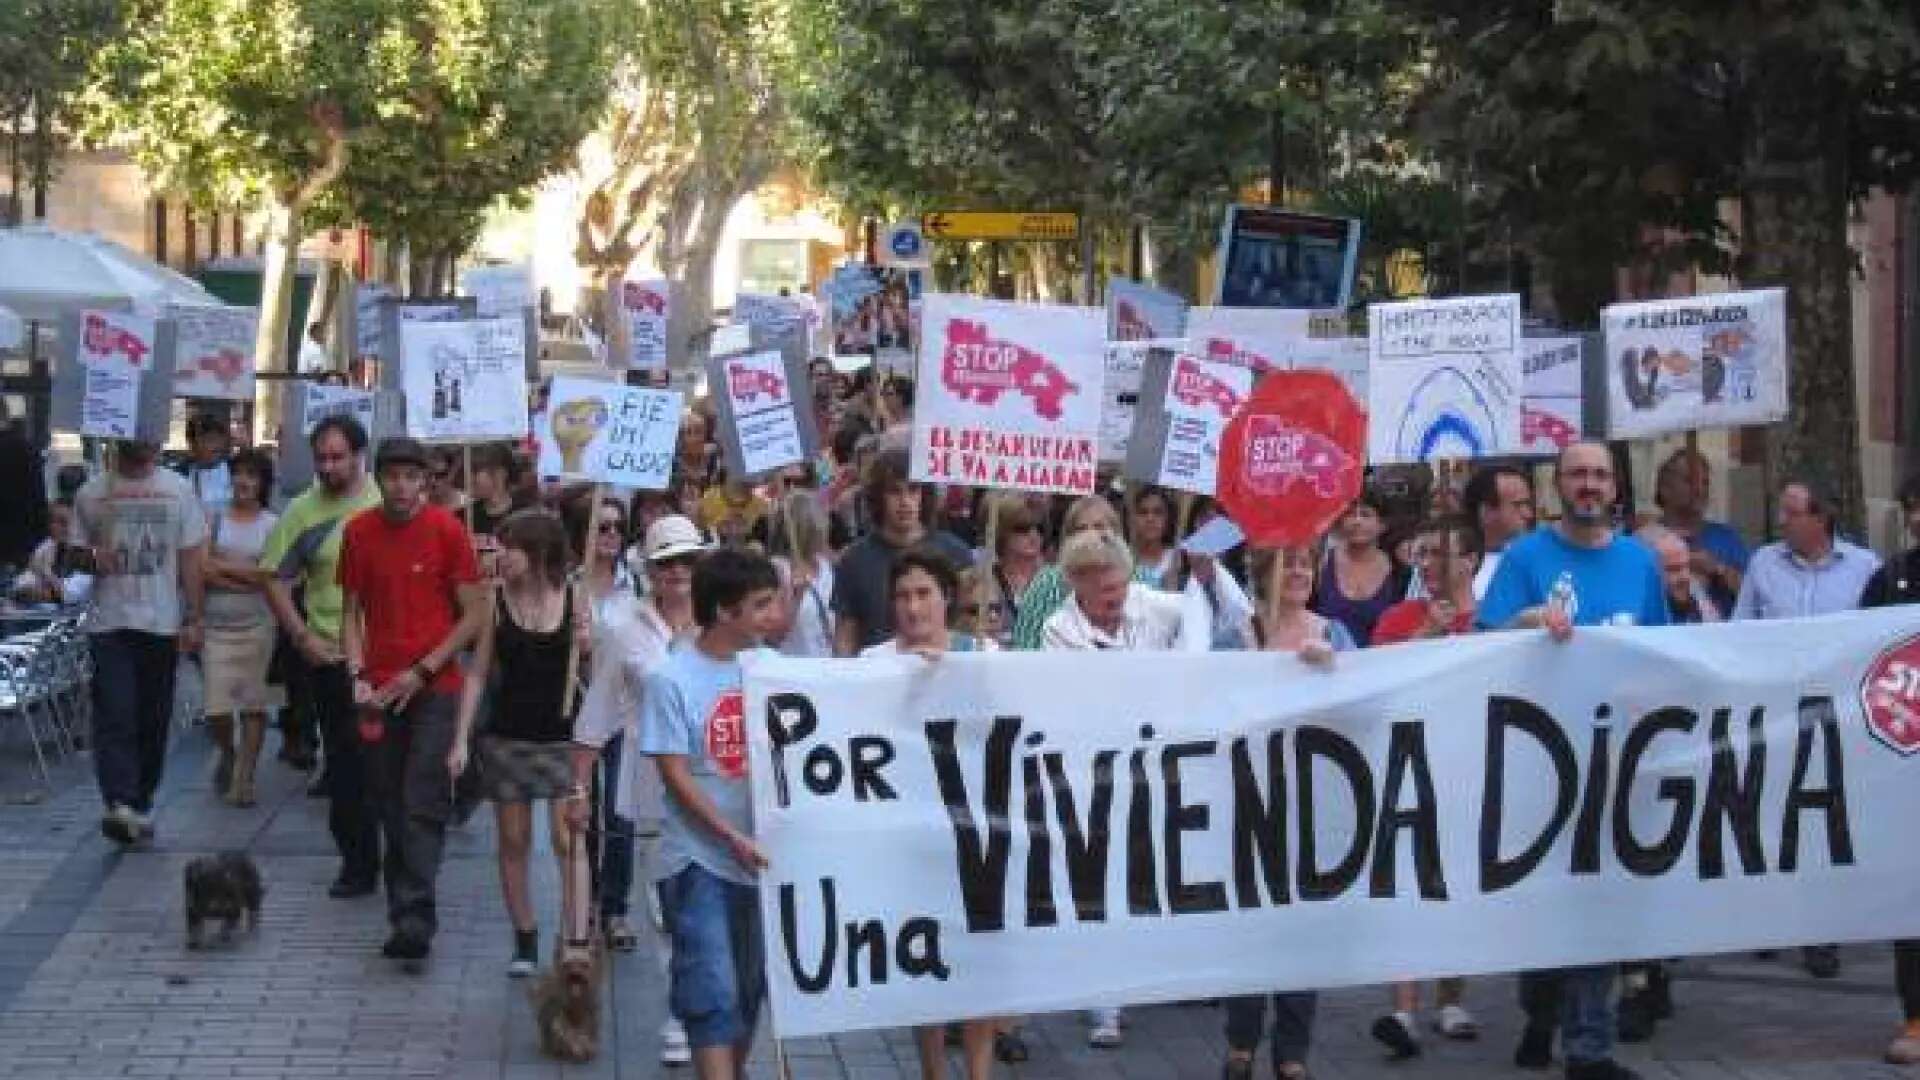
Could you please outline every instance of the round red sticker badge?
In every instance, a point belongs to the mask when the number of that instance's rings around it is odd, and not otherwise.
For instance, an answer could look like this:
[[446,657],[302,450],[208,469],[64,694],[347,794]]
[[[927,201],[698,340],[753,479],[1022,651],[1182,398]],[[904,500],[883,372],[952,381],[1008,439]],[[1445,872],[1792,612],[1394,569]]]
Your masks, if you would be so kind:
[[1367,432],[1367,415],[1338,377],[1322,370],[1273,372],[1261,380],[1229,422],[1222,439],[1216,492],[1230,516],[1254,546],[1277,547],[1309,544],[1331,526],[1362,490]]
[[744,727],[744,699],[741,691],[734,690],[721,695],[714,704],[705,723],[705,740],[707,753],[719,774],[729,779],[737,780],[745,778],[747,769],[746,742]]
[[1862,681],[1861,696],[1869,729],[1879,741],[1903,756],[1920,752],[1920,635],[1906,639],[1883,651],[1868,669]]

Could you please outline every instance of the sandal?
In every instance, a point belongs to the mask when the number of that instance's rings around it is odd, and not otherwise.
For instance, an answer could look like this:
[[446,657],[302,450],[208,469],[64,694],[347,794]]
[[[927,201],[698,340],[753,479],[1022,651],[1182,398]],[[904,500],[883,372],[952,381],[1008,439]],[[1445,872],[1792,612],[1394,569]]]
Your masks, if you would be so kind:
[[994,1038],[994,1051],[997,1062],[1004,1064],[1016,1064],[1028,1062],[1030,1055],[1029,1049],[1019,1029],[996,1034]]

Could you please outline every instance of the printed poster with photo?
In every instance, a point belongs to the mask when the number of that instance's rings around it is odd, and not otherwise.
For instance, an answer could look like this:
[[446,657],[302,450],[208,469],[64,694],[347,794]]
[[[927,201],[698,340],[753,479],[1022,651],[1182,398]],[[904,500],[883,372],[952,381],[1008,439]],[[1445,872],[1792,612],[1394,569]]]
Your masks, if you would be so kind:
[[1787,408],[1788,353],[1785,289],[1762,290],[1613,305],[1602,311],[1603,347],[1608,369],[1607,426],[1608,438],[1627,439],[1710,428],[1773,423],[1785,417]]
[[580,479],[629,489],[664,490],[669,486],[683,398],[679,391],[638,388],[604,380],[559,376],[552,380],[545,411],[536,418],[535,434],[539,449],[537,469],[542,478]]
[[783,354],[776,350],[724,358],[720,363],[725,376],[723,390],[727,396],[744,474],[749,477],[762,475],[782,467],[807,461],[797,420],[794,399]]
[[664,371],[668,364],[668,330],[671,300],[670,282],[663,278],[623,281],[620,292],[621,309],[627,322],[630,345],[626,366],[630,370]]
[[1163,342],[1185,337],[1189,304],[1178,295],[1128,279],[1113,279],[1108,286],[1106,313],[1108,342],[1103,390],[1100,448],[1102,462],[1120,462],[1126,460],[1147,352],[1146,347],[1121,347],[1120,342]]
[[1527,338],[1524,342],[1522,417],[1522,453],[1531,456],[1556,456],[1560,450],[1581,439],[1584,427],[1583,361],[1584,343],[1580,337]]
[[920,332],[923,271],[905,267],[871,267],[860,263],[838,267],[824,287],[833,355],[840,356],[870,355],[884,373],[909,372]]
[[171,305],[167,315],[176,323],[174,397],[250,401],[255,397],[255,350],[259,319],[258,310],[250,307],[204,305]]
[[522,438],[529,428],[525,368],[526,324],[521,316],[497,319],[450,322],[403,321],[400,325],[401,357],[401,386],[406,402],[406,434],[423,441],[462,442]]
[[1373,464],[1410,464],[1514,455],[1521,451],[1522,350],[1519,295],[1506,294],[1370,305],[1369,310],[1369,462]]
[[1104,312],[1100,309],[1003,301],[934,293],[926,297],[912,434],[912,477],[915,481],[1080,495],[1093,492],[1099,456],[1105,352]]
[[158,323],[153,317],[125,312],[89,310],[81,313],[77,359],[84,375],[80,412],[79,435],[115,439],[134,439],[140,422],[141,378],[152,366],[158,335]]

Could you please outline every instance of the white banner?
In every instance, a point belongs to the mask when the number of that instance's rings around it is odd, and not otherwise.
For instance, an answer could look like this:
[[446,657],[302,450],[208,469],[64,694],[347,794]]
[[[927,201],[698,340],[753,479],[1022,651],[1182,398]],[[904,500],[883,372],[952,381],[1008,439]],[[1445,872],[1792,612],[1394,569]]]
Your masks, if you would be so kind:
[[467,441],[521,438],[529,431],[525,368],[525,323],[521,317],[450,322],[401,321],[401,387],[405,397],[407,435],[425,441]]
[[668,363],[668,331],[671,297],[669,281],[661,278],[624,282],[621,289],[621,305],[628,323],[630,346],[626,367],[635,370],[665,370]]
[[935,293],[926,297],[912,434],[912,477],[915,481],[1082,495],[1094,491],[1102,413],[1105,342],[1102,309],[991,300]]
[[255,350],[259,318],[257,309],[249,307],[202,305],[171,305],[166,312],[176,325],[174,385],[173,392],[176,397],[252,401],[255,395]]
[[1786,417],[1788,350],[1785,289],[1774,289],[1615,305],[1602,310],[1602,323],[1609,376],[1608,437],[1633,438],[1705,428],[1771,423]]
[[789,464],[806,463],[795,411],[795,405],[782,354],[777,350],[724,359],[725,385],[721,390],[727,394],[740,445],[743,474],[757,476]]
[[1369,305],[1370,348],[1368,380],[1369,463],[1400,464],[1484,458],[1518,453],[1521,448],[1521,307],[1518,295],[1507,294]]
[[610,381],[558,376],[551,381],[546,410],[535,418],[539,476],[546,478],[584,479],[630,489],[665,490],[669,485],[682,405],[681,392],[630,387]]
[[1920,801],[1920,611],[1891,609],[1808,620],[1580,631],[1565,645],[1536,632],[1493,633],[1342,654],[1328,674],[1285,654],[1024,653],[808,662],[759,653],[747,659],[746,696],[756,834],[771,863],[759,881],[775,1027],[780,1036],[1239,994],[1920,935],[1920,849],[1911,840]]

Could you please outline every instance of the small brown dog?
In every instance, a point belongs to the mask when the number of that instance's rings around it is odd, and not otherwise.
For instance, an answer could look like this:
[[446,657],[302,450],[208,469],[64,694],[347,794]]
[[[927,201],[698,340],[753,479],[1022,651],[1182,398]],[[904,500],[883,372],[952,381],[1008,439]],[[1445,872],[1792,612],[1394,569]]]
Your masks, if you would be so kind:
[[247,855],[236,850],[195,858],[184,869],[184,883],[188,949],[201,949],[204,945],[204,925],[209,919],[222,921],[221,941],[229,940],[244,915],[248,932],[256,930],[265,890],[257,867]]
[[543,1053],[559,1060],[574,1063],[590,1062],[597,1057],[599,1045],[602,986],[606,969],[604,949],[597,933],[588,947],[570,949],[564,939],[556,942],[554,965],[528,988],[535,1014]]
[[544,1053],[562,1061],[581,1063],[593,1060],[598,1055],[602,988],[606,967],[604,943],[592,911],[590,874],[585,839],[575,831],[568,842],[562,883],[562,931],[554,947],[552,968],[529,988]]

